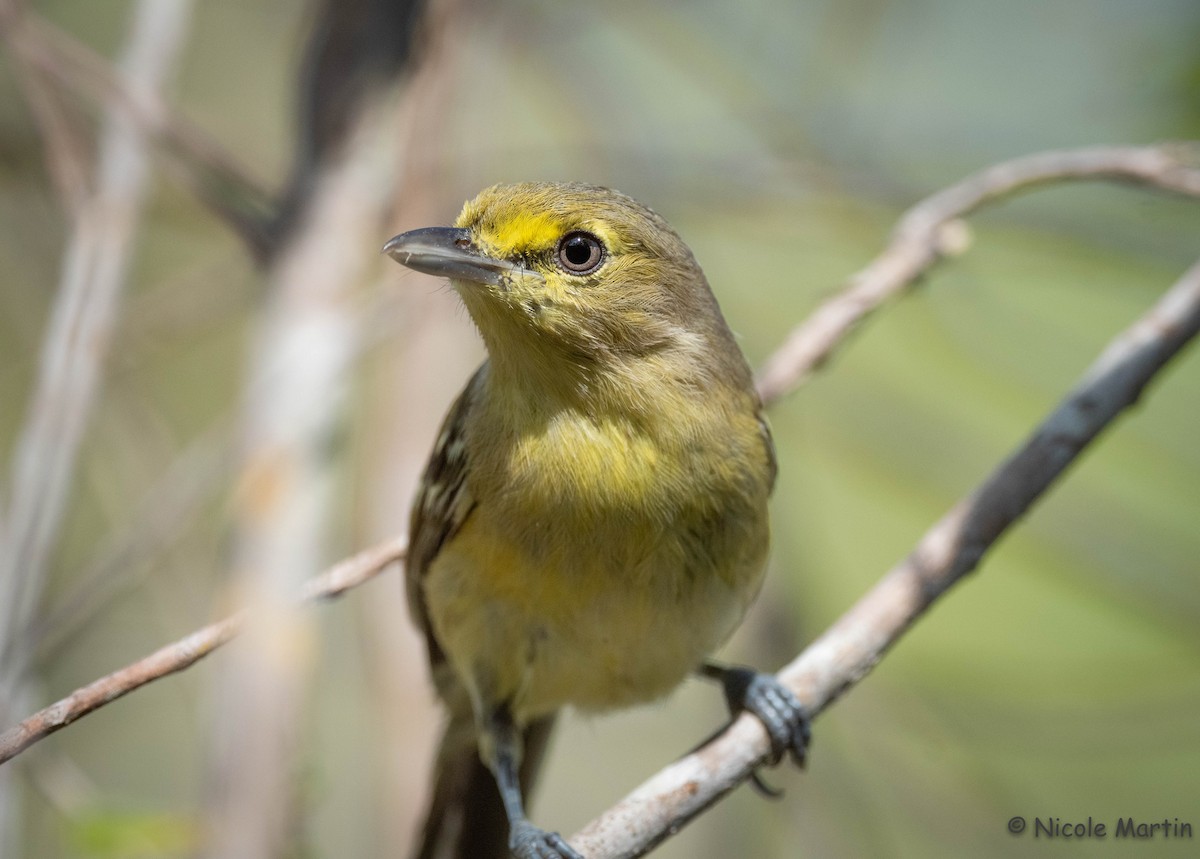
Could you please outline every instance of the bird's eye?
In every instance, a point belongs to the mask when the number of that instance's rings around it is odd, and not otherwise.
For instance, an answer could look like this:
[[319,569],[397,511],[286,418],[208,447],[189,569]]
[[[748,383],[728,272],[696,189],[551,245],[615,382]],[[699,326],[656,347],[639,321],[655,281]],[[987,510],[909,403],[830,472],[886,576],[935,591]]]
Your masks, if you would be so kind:
[[557,260],[560,267],[565,271],[572,274],[588,274],[596,270],[603,262],[606,256],[604,247],[600,240],[589,233],[576,231],[568,234],[560,241],[557,251]]

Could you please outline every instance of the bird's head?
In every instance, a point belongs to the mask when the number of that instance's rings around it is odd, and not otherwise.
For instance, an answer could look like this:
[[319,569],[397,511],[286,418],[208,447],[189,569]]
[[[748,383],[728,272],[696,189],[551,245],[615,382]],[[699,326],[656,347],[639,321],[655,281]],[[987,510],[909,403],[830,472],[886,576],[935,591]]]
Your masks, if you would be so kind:
[[465,205],[454,226],[419,229],[393,237],[383,248],[396,261],[420,272],[449,277],[482,334],[494,363],[511,360],[526,366],[565,363],[581,369],[626,365],[648,355],[665,352],[711,353],[711,337],[726,340],[729,334],[706,281],[688,247],[660,216],[627,196],[605,188],[576,184],[529,183],[492,186]]

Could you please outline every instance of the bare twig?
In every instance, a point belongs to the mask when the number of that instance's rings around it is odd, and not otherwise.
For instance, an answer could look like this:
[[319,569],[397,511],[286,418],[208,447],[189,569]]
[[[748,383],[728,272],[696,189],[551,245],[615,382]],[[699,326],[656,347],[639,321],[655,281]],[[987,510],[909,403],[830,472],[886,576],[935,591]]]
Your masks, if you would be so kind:
[[86,95],[111,112],[119,112],[127,123],[160,146],[167,167],[186,187],[235,229],[256,256],[264,257],[275,240],[271,226],[278,210],[269,192],[234,156],[197,127],[175,112],[154,88],[132,84],[116,71],[102,56],[34,13],[23,10],[10,13],[4,22],[3,35],[27,65],[47,81],[52,81],[68,93]]
[[[0,735],[0,765],[35,743],[93,711],[153,681],[187,668],[236,636],[245,625],[244,614],[237,613],[186,636],[123,668],[78,689],[70,695],[39,711]],[[374,546],[338,563],[305,585],[301,596],[308,602],[331,600],[375,577],[389,565],[404,558],[407,548],[407,537],[397,537]]]
[[65,104],[60,92],[26,59],[23,42],[18,40],[13,43],[14,71],[38,128],[45,152],[46,167],[57,195],[65,211],[74,219],[78,216],[89,185],[88,166],[90,159],[90,146],[76,116]]
[[[1200,265],[1199,261],[1139,320],[1110,343],[1073,390],[1026,441],[970,495],[956,505],[922,537],[916,548],[835,624],[778,674],[814,716],[864,677],[922,613],[953,584],[975,568],[993,543],[1033,504],[1080,453],[1120,412],[1133,405],[1161,368],[1200,331]],[[639,857],[746,779],[770,754],[766,733],[756,718],[744,715],[703,747],[665,768],[572,838],[571,844],[592,859]]]
[[857,326],[887,300],[905,291],[942,258],[962,250],[967,236],[960,219],[984,205],[1045,184],[1076,180],[1112,180],[1129,182],[1185,195],[1200,197],[1200,146],[1191,142],[1142,147],[1097,147],[1040,153],[994,165],[929,197],[907,211],[893,231],[888,247],[870,265],[851,277],[845,289],[827,301],[789,334],[783,343],[767,360],[758,375],[758,388],[765,402],[773,402],[804,383],[842,344]]

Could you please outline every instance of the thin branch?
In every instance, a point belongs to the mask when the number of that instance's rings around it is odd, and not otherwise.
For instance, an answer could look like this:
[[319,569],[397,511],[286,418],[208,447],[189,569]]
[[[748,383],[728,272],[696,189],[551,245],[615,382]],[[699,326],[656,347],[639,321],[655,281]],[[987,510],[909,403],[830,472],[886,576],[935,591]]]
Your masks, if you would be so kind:
[[[1146,386],[1172,357],[1200,331],[1200,265],[1198,261],[1144,316],[1110,343],[1075,387],[1034,433],[969,496],[957,504],[921,538],[915,549],[823,635],[778,674],[814,716],[868,674],[907,629],[941,594],[976,567],[989,548],[1042,494],[1116,416],[1136,402]],[[756,718],[745,714],[701,748],[663,769],[569,841],[589,859],[625,859],[642,855],[746,779],[770,754],[766,733]]]
[[42,143],[46,168],[57,196],[63,208],[71,218],[78,218],[89,184],[90,145],[77,116],[64,102],[62,95],[26,57],[23,42],[16,40],[12,42],[15,77],[37,126]]
[[982,206],[1046,184],[1077,180],[1123,181],[1189,196],[1200,196],[1200,146],[1194,143],[1178,143],[1141,147],[1096,147],[1039,153],[994,165],[923,200],[905,213],[893,231],[888,247],[868,266],[850,278],[846,289],[827,301],[789,334],[782,345],[768,358],[758,376],[758,387],[764,402],[771,403],[805,383],[832,355],[860,323],[887,301],[907,289],[939,261],[964,249],[968,236],[960,220]]
[[278,209],[271,194],[237,159],[199,128],[174,111],[159,93],[150,88],[131,84],[102,56],[30,10],[10,11],[1,22],[3,35],[27,66],[68,93],[88,96],[108,111],[121,113],[127,122],[160,147],[167,167],[179,181],[232,227],[243,238],[257,257],[264,257],[275,240],[271,226]]
[[[35,743],[97,709],[155,680],[186,669],[238,635],[246,625],[243,613],[237,613],[180,639],[129,665],[78,689],[70,695],[39,711],[0,735],[0,765]],[[304,602],[315,602],[333,599],[373,578],[394,562],[403,560],[407,550],[407,536],[385,541],[340,562],[307,583],[302,592]]]

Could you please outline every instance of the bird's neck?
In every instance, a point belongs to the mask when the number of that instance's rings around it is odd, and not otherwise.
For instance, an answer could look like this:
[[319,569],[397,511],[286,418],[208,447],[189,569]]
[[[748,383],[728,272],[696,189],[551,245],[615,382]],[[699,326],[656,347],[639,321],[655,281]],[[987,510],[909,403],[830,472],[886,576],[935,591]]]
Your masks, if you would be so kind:
[[681,404],[692,403],[713,393],[726,382],[714,369],[681,353],[698,348],[693,342],[665,343],[660,349],[638,354],[609,353],[601,358],[531,338],[489,338],[484,334],[489,353],[488,386],[493,397],[504,397],[510,414],[547,416],[566,410],[578,412],[598,420],[613,419],[640,421],[670,419],[681,411]]

